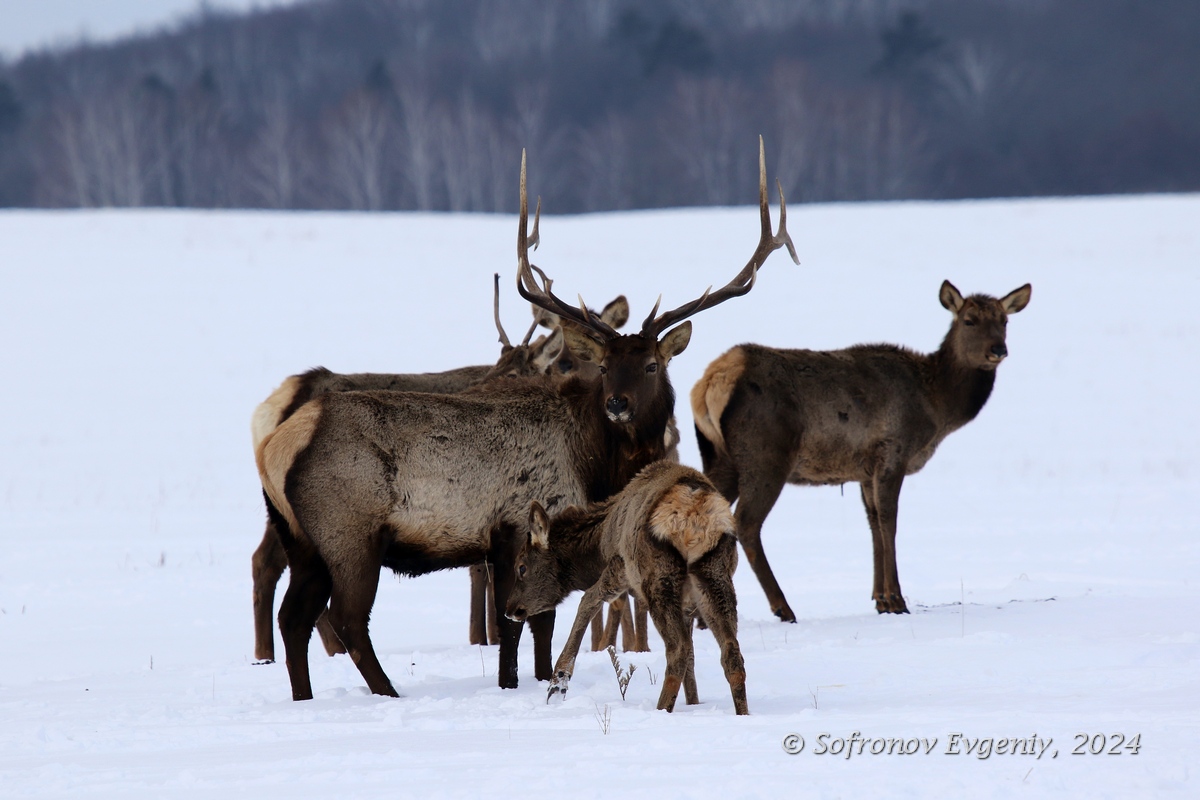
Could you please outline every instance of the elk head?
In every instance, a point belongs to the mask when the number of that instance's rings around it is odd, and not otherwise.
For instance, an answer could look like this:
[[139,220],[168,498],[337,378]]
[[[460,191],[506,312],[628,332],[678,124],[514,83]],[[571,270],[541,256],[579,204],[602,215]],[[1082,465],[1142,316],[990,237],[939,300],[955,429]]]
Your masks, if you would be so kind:
[[[622,335],[588,308],[580,297],[578,307],[565,302],[551,292],[552,282],[529,261],[528,248],[538,244],[539,199],[532,233],[528,232],[525,155],[523,151],[520,185],[520,218],[518,236],[518,290],[526,300],[572,324],[563,326],[566,346],[575,357],[596,365],[600,374],[601,398],[604,412],[610,422],[622,426],[640,427],[642,420],[654,414],[645,410],[661,406],[665,400],[668,416],[673,405],[673,393],[665,372],[670,359],[684,351],[692,335],[689,317],[734,297],[746,294],[753,287],[758,269],[771,252],[785,245],[795,262],[800,263],[786,228],[786,203],[780,186],[780,221],[778,231],[773,234],[767,200],[765,157],[762,140],[760,136],[759,160],[760,172],[759,191],[761,231],[759,243],[747,264],[728,284],[717,291],[706,290],[699,298],[659,315],[657,302],[637,334]],[[534,269],[543,277],[540,287],[534,276]]]
[[1006,343],[1006,329],[1008,316],[1024,309],[1031,297],[1031,284],[1026,284],[1000,299],[978,293],[965,298],[949,280],[943,282],[939,294],[941,304],[956,315],[942,347],[949,347],[956,361],[970,368],[992,370],[1008,355]]
[[[534,500],[529,511],[529,534],[524,538],[515,560],[515,581],[508,598],[504,615],[515,621],[523,621],[529,616],[556,608],[570,592],[570,588],[565,586],[549,547],[550,518],[540,504]],[[564,512],[564,517],[578,513],[578,509],[570,508]]]

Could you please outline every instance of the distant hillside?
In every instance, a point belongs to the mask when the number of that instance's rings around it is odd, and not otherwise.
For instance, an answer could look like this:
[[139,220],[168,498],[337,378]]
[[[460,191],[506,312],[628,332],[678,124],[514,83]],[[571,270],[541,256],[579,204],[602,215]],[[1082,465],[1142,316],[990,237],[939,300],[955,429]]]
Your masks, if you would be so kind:
[[506,0],[315,0],[241,16],[204,10],[174,30],[112,43],[34,53],[0,67],[0,206],[149,206],[513,210],[519,149],[529,148],[532,183],[553,212],[751,202],[755,188],[755,134],[765,134],[770,170],[794,201],[1107,193],[1200,190],[1200,4],[1190,0],[760,0]]

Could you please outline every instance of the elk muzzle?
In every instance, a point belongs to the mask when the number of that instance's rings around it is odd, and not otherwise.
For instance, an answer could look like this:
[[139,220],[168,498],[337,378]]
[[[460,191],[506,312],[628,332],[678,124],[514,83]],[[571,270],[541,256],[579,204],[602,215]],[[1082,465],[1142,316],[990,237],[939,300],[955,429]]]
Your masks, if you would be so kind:
[[993,363],[997,364],[1001,361],[1009,354],[1006,346],[1003,342],[992,346],[988,353],[988,360]]
[[626,422],[630,419],[629,404],[628,398],[624,396],[611,396],[607,399],[605,407],[607,415],[612,422]]
[[510,599],[506,605],[505,616],[509,619],[515,622],[524,622],[529,615],[527,610],[517,599]]

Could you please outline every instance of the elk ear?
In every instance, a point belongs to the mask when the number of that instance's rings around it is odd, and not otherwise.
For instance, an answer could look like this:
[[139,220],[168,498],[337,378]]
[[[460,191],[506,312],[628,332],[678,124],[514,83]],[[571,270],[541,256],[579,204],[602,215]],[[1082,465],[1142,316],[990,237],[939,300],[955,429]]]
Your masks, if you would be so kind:
[[961,309],[965,301],[958,289],[946,279],[940,288],[939,299],[942,305],[953,313],[957,314]]
[[1025,308],[1031,297],[1031,285],[1028,283],[1010,293],[1000,300],[1001,305],[1006,314],[1014,314]]
[[580,331],[573,326],[564,326],[562,330],[567,348],[580,360],[598,363],[603,360],[604,352],[604,346],[588,335]]
[[603,310],[600,315],[601,320],[614,329],[618,329],[624,326],[627,322],[629,318],[629,306],[627,298],[622,294],[608,304]]
[[658,344],[658,355],[665,362],[684,351],[689,343],[692,331],[692,325],[690,320],[683,323],[665,334]]
[[550,335],[541,337],[531,347],[531,360],[536,374],[543,374],[547,372],[552,364],[558,359],[564,345],[562,328],[555,328]]
[[548,538],[550,523],[549,519],[545,511],[537,501],[532,501],[530,508],[529,520],[530,528],[530,541],[533,546],[540,549],[548,549]]

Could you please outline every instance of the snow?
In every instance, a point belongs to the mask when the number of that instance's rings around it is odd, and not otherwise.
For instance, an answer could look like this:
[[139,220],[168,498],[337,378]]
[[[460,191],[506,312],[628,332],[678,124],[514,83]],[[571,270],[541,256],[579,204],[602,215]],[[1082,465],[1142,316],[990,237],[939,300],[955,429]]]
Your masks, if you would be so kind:
[[[686,394],[707,363],[738,341],[827,349],[864,341],[894,341],[927,351],[937,346],[950,320],[936,299],[941,280],[998,296],[1031,281],[1032,303],[1009,323],[1009,357],[980,418],[950,437],[902,493],[898,558],[911,616],[876,616],[870,599],[871,541],[856,489],[788,487],[764,527],[764,545],[800,622],[779,624],[745,563],[736,578],[751,717],[735,718],[711,634],[696,634],[700,706],[654,711],[665,658],[654,632],[651,653],[621,655],[637,667],[623,702],[607,654],[582,653],[566,701],[547,704],[524,637],[519,690],[496,688],[497,647],[468,647],[466,572],[382,581],[371,633],[401,700],[370,696],[351,661],[312,650],[314,701],[293,703],[284,664],[253,665],[249,560],[265,520],[249,443],[249,413],[285,376],[318,364],[342,371],[425,371],[493,361],[498,353],[490,312],[491,272],[502,272],[506,326],[520,336],[529,318],[513,287],[515,218],[507,216],[130,211],[0,213],[3,268],[0,424],[0,782],[9,797],[430,796],[654,795],[971,797],[1197,795],[1200,711],[1200,531],[1193,508],[1198,482],[1200,428],[1184,421],[1195,412],[1200,195],[1057,200],[793,206],[788,220],[803,266],[772,255],[751,294],[697,316],[691,346],[671,363],[686,464],[698,464]],[[636,325],[660,292],[672,307],[730,279],[758,239],[755,209],[744,207],[543,219],[543,247],[533,255],[566,297],[579,292],[594,305],[626,292]],[[947,753],[952,737],[1053,741],[1044,755]],[[1071,755],[1083,734],[1140,736],[1138,753]],[[870,754],[875,738],[938,740],[927,755]],[[559,610],[556,654],[575,610],[571,600]],[[787,733],[805,737],[800,755],[783,752]],[[868,739],[849,759],[837,740]]]

